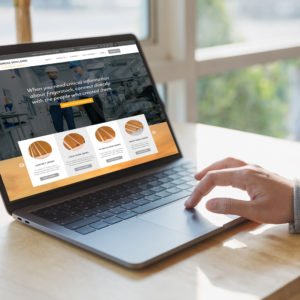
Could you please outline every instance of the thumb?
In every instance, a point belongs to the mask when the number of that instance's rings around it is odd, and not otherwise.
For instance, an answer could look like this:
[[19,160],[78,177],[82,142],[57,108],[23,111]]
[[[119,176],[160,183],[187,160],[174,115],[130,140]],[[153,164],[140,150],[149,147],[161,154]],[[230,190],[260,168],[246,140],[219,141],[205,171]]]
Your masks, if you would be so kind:
[[248,219],[253,219],[252,206],[250,202],[251,201],[246,201],[233,199],[229,198],[216,198],[209,200],[206,204],[206,208],[210,211],[216,213],[223,214],[227,214],[238,215],[244,217]]

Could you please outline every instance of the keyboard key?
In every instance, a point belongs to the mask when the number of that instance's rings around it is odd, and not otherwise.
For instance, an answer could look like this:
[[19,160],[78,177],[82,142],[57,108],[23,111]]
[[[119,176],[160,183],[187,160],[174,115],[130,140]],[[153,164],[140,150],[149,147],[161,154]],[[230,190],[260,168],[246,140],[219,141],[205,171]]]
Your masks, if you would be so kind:
[[154,194],[155,195],[146,196],[145,199],[151,201],[155,201],[159,199],[160,199],[160,197]]
[[137,200],[143,197],[143,195],[139,193],[133,193],[135,194],[130,194],[132,195],[128,196],[128,198],[133,200]]
[[164,178],[159,178],[158,182],[159,181],[163,183],[166,183],[172,181],[172,180],[167,177],[162,177]]
[[148,183],[149,185],[154,187],[158,185],[159,183],[155,180],[152,181]]
[[177,187],[172,187],[172,188],[165,190],[168,192],[172,194],[180,192],[182,189],[181,189]]
[[89,226],[86,226],[76,229],[76,233],[77,232],[84,235],[95,231],[95,229]]
[[188,189],[192,186],[188,184],[180,184],[182,185],[178,185],[178,188],[183,189],[181,190]]
[[99,206],[95,208],[95,212],[98,213],[106,211],[110,209],[110,207],[106,205],[102,205],[100,206]]
[[122,219],[115,216],[113,216],[104,220],[106,223],[111,224],[111,225],[122,221]]
[[138,207],[138,205],[133,203],[130,203],[122,205],[122,207],[128,210],[130,210],[134,208]]
[[110,212],[114,214],[118,214],[124,212],[125,210],[125,209],[121,207],[117,207],[115,208],[110,210]]
[[162,186],[158,186],[160,185],[154,187],[153,186],[150,190],[155,193],[163,191],[165,188]]
[[151,175],[153,179],[157,180],[157,182],[160,178],[167,177],[161,172],[157,172],[159,173],[156,173],[152,175]]
[[178,179],[172,182],[175,184],[177,185],[175,186],[181,185],[179,184],[184,184],[185,182],[186,181],[182,179]]
[[132,191],[136,193],[138,193],[144,190],[140,187],[136,186],[137,187],[132,188]]
[[172,188],[172,187],[176,186],[174,183],[170,182],[166,183],[161,185],[161,186],[166,189]]
[[90,226],[93,228],[97,229],[98,230],[106,227],[110,225],[106,223],[101,220],[101,221],[96,222],[89,225]]
[[118,217],[125,220],[126,219],[128,219],[137,215],[137,213],[130,211],[125,211],[125,212],[118,214],[117,217]]
[[117,205],[119,204],[114,201],[110,202],[106,205],[110,208],[112,208],[110,209],[117,207],[115,206],[119,206]]
[[63,226],[68,224],[73,223],[82,219],[82,217],[80,216],[74,216],[70,217],[63,219],[56,223],[59,223],[60,225],[64,225]]
[[121,204],[125,204],[132,201],[134,199],[130,199],[130,196],[128,196],[123,198],[122,198],[117,201],[119,204],[120,205]]
[[51,221],[55,223],[59,221],[60,219],[60,217],[55,215],[54,216],[50,216],[49,215],[48,220]]
[[155,194],[158,196],[162,198],[169,196],[171,193],[166,191],[162,191],[162,192]]
[[144,190],[146,191],[142,191],[139,193],[145,196],[150,195],[153,193],[151,190],[150,190]]
[[173,169],[169,169],[163,172],[163,173],[167,175],[171,175],[175,173],[174,172]]
[[119,195],[122,193],[117,192],[119,193],[115,194],[112,192],[112,194],[110,198],[109,199],[109,200],[107,204],[109,204],[113,203],[117,200],[118,200],[124,196],[125,195]]
[[183,179],[185,183],[189,183],[195,181],[194,176],[195,175],[192,175],[188,176],[182,177],[182,181]]
[[65,226],[67,228],[73,230],[77,229],[86,225],[88,225],[95,222],[99,220],[100,219],[95,216],[91,216],[93,217],[84,218],[80,220],[73,223],[71,223]]
[[95,208],[87,210],[86,210],[81,213],[77,214],[80,215],[82,215],[84,217],[88,217],[93,215],[96,214]]
[[112,213],[108,211],[103,211],[105,212],[98,213],[96,216],[101,219],[105,219],[110,217],[114,215]]
[[187,171],[184,171],[177,173],[181,176],[179,177],[185,178],[186,177],[187,178],[192,176],[192,173]]
[[135,200],[134,203],[138,205],[143,205],[149,203],[150,201],[145,199],[141,199],[139,200]]
[[170,196],[164,198],[136,208],[131,211],[133,211],[139,214],[143,213],[156,208],[164,205],[175,201],[186,197],[190,195],[190,193],[185,191],[181,191],[180,193],[170,195]]

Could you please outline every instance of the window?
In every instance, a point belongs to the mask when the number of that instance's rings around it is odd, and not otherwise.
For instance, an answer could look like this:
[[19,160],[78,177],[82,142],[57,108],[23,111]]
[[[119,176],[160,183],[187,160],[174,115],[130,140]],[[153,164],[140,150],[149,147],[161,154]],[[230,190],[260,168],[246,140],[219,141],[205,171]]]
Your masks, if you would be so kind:
[[104,0],[100,1],[92,0],[81,1],[75,0],[58,0],[54,1],[32,0],[31,8],[33,41],[38,41],[64,39],[117,34],[124,33],[135,33],[142,41],[150,37],[149,15],[149,0],[133,0],[129,1],[113,0]]
[[9,0],[2,0],[0,3],[0,34],[1,38],[0,40],[0,44],[12,44],[16,43],[16,36],[15,31],[16,33],[15,24],[15,13],[13,5],[13,1]]
[[298,99],[300,95],[300,76],[299,61],[282,61],[261,66],[259,65],[236,71],[228,72],[221,75],[204,77],[198,81],[198,111],[199,121],[203,123],[236,129],[248,131],[280,138],[291,138],[300,140],[300,108]]
[[298,104],[300,96],[299,88],[300,84],[299,68],[300,46],[300,41],[298,37],[300,32],[300,1],[290,0],[283,1],[279,0],[252,1],[240,0],[196,0],[197,7],[195,52],[197,81],[196,86],[197,92],[196,99],[197,113],[195,118],[203,123],[252,132],[282,138],[289,138],[300,140],[300,108]]
[[243,42],[264,43],[276,40],[296,39],[300,33],[300,2],[297,0],[250,0],[197,0],[197,47],[206,47]]

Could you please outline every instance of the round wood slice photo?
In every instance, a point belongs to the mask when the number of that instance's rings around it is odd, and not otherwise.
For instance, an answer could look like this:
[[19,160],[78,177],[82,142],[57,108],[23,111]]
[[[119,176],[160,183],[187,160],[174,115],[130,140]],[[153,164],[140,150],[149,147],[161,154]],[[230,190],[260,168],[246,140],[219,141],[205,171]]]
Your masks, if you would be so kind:
[[52,152],[52,148],[50,144],[44,141],[37,141],[30,144],[29,148],[29,152],[30,156],[36,159],[43,159],[49,156]]
[[64,137],[63,144],[66,149],[69,150],[75,151],[80,149],[84,146],[85,142],[85,140],[83,136],[77,133],[70,133]]
[[144,128],[143,124],[140,121],[136,120],[129,120],[125,125],[125,129],[128,134],[133,135],[138,135],[142,133]]
[[103,142],[110,142],[115,138],[116,134],[114,130],[111,127],[107,126],[102,126],[96,130],[95,135],[98,141]]

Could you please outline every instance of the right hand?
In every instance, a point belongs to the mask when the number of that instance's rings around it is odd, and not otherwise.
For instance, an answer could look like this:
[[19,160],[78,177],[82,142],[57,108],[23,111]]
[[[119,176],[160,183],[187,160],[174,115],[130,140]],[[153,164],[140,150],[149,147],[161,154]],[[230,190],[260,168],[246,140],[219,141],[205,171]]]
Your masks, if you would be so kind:
[[287,223],[293,221],[293,181],[287,179],[264,169],[260,166],[248,164],[242,161],[232,158],[227,158],[211,165],[194,176],[199,182],[192,194],[185,204],[186,208],[194,208],[201,200],[205,196],[216,186],[230,186],[244,190],[248,193],[251,201],[246,201],[228,198],[220,198],[210,199],[206,205],[207,209],[213,212],[223,214],[232,214],[241,216],[260,223],[270,223],[274,224]]

